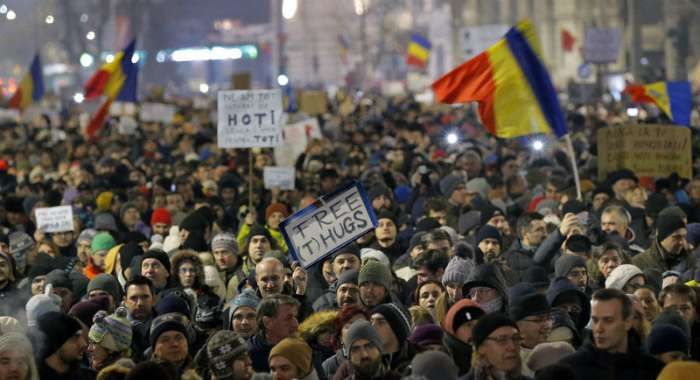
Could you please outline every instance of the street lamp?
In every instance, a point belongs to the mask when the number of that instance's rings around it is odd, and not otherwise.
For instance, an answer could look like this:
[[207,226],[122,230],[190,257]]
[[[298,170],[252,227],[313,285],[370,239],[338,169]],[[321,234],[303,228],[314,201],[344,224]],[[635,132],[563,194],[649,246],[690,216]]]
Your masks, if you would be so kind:
[[90,31],[86,34],[86,38],[89,40],[94,40],[95,36],[96,36],[94,31]]
[[53,24],[55,20],[54,21],[54,16],[52,15],[48,15],[45,20],[45,23],[48,24]]
[[13,10],[9,10],[6,15],[6,18],[9,20],[14,20],[16,18],[16,14]]
[[283,0],[282,7],[282,16],[286,19],[288,20],[293,19],[297,11],[298,5],[298,0]]

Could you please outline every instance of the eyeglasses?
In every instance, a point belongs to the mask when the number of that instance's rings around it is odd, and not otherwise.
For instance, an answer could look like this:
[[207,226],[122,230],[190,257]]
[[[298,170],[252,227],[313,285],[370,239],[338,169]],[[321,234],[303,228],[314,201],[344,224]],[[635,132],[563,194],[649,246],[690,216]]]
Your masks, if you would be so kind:
[[582,307],[576,304],[569,304],[567,305],[561,305],[556,307],[559,309],[568,312],[568,313],[579,314],[582,312]]
[[587,271],[584,270],[578,271],[573,270],[569,272],[567,276],[578,278],[583,277],[587,275]]
[[676,311],[680,313],[687,313],[691,311],[691,306],[687,305],[671,305],[664,307],[664,310],[672,310]]
[[189,273],[192,274],[196,273],[196,269],[192,268],[187,268],[181,267],[179,270],[180,273],[187,274]]
[[485,339],[493,341],[499,345],[504,346],[508,344],[508,343],[512,341],[514,345],[519,346],[523,340],[522,336],[518,335],[515,335],[511,336],[504,336],[492,337],[488,337]]
[[493,292],[496,292],[496,290],[488,287],[474,287],[476,288],[471,288],[469,291],[469,296],[472,298],[476,297],[479,294],[485,295],[490,294]]
[[551,323],[553,320],[552,316],[548,314],[543,314],[545,315],[542,315],[530,318],[526,318],[521,320],[522,321],[541,324],[544,323]]

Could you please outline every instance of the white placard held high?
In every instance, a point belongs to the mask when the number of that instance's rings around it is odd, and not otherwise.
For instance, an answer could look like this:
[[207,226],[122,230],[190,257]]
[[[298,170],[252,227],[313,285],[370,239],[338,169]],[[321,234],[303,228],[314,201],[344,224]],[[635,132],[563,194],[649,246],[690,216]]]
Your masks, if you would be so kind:
[[56,206],[58,207],[40,208],[35,209],[35,213],[37,224],[37,228],[49,233],[55,232],[74,231],[72,206]]
[[265,166],[263,173],[264,185],[265,189],[271,189],[278,186],[281,190],[294,190],[295,186],[295,167],[289,167]]
[[218,115],[217,134],[217,143],[220,148],[227,148],[277,147],[283,143],[282,129],[280,123],[282,115],[282,98],[280,90],[239,90],[237,91],[222,91],[218,92],[217,111]]

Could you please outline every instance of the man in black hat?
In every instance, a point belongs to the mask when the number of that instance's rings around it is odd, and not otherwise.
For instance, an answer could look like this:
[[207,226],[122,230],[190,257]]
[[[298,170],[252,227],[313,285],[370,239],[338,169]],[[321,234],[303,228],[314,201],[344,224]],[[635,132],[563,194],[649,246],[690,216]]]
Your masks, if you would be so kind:
[[609,173],[608,178],[608,183],[612,189],[615,195],[616,199],[624,201],[624,193],[629,189],[635,186],[638,182],[638,178],[632,170],[626,169],[621,169],[616,171]]
[[[330,285],[326,291],[317,299],[312,293],[307,293],[308,296],[315,300],[313,304],[313,310],[317,311],[329,309],[334,309],[339,306],[335,304],[336,296],[336,292],[339,286],[338,280],[344,272],[353,271],[358,272],[361,264],[360,249],[358,245],[353,243],[342,248],[331,255],[329,259],[331,263],[333,274],[335,275],[336,281]],[[309,279],[309,288],[307,292],[314,286],[318,287],[320,281],[317,277],[312,275]],[[315,279],[312,283],[312,278]]]
[[522,337],[520,350],[520,354],[522,361],[522,374],[528,376],[532,376],[535,374],[526,364],[532,351],[536,345],[545,342],[552,328],[551,308],[544,294],[526,292],[525,294],[519,294],[516,296],[511,296],[509,314],[511,320],[515,321]]
[[156,294],[157,294],[168,288],[170,273],[170,261],[167,254],[162,251],[154,250],[148,250],[142,257],[140,265],[139,273],[152,281]]
[[95,379],[96,375],[94,371],[79,367],[88,345],[87,330],[78,320],[64,313],[51,311],[41,316],[37,320],[38,330],[34,334],[36,345],[40,351],[38,356],[39,360],[38,365],[40,379],[72,380]]
[[473,367],[467,375],[466,379],[481,379],[492,378],[514,380],[526,380],[530,378],[521,375],[521,368],[520,345],[523,339],[516,323],[503,314],[499,313],[492,313],[484,316],[479,319],[473,329],[473,343],[476,353]]
[[656,223],[657,235],[649,249],[632,258],[632,263],[643,270],[655,269],[662,273],[670,270],[674,270],[683,273],[689,270],[695,270],[695,259],[686,248],[686,244],[685,240],[687,233],[686,223],[680,216],[671,214],[662,214],[657,218]]
[[502,255],[503,239],[498,229],[490,225],[484,225],[478,232],[476,236],[477,252],[475,261],[478,263],[480,262],[491,263],[497,266],[503,275],[507,286],[513,286],[519,281],[519,277],[509,266],[506,260]]

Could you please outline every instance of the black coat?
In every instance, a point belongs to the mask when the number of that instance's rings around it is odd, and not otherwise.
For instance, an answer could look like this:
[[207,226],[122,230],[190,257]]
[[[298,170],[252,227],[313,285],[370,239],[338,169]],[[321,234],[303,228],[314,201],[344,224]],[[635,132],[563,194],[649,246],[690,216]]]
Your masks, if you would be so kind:
[[443,344],[447,351],[448,355],[450,355],[459,369],[458,376],[464,376],[469,372],[471,368],[472,346],[459,340],[455,337],[448,333],[444,333]]
[[[662,362],[651,356],[641,352],[638,344],[629,343],[628,352],[624,354],[620,353],[611,353],[604,351],[597,350],[590,341],[579,348],[576,352],[565,357],[559,362],[570,365],[575,371],[578,380],[586,380],[590,379],[601,380],[655,380],[664,366]],[[630,339],[631,343],[635,339]]]
[[259,332],[251,337],[248,343],[248,352],[251,359],[254,372],[259,373],[270,373],[269,362],[269,354],[274,345],[268,343],[265,339],[262,332]]

